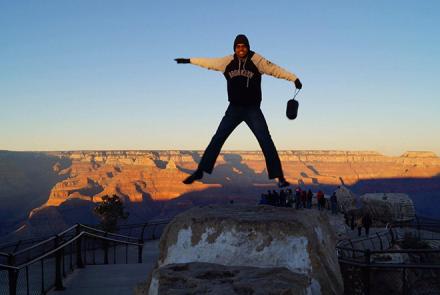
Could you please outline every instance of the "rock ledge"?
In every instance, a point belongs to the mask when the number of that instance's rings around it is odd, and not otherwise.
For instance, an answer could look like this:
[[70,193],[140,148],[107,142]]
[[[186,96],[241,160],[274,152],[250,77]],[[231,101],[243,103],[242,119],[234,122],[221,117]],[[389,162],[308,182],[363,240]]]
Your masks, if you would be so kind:
[[[160,254],[155,272],[153,274],[150,287],[150,294],[169,294],[160,292],[161,288],[161,282],[170,282],[167,278],[174,269],[169,266],[178,264],[180,268],[195,268],[184,264],[197,263],[206,263],[217,265],[219,269],[224,267],[261,268],[265,269],[284,268],[283,272],[289,272],[301,278],[308,278],[304,294],[343,294],[343,283],[338,264],[335,248],[336,238],[327,216],[317,211],[307,210],[298,210],[265,206],[251,206],[229,205],[227,206],[215,206],[197,207],[180,214],[168,225],[163,234],[160,243]],[[302,288],[294,279],[291,287]]]

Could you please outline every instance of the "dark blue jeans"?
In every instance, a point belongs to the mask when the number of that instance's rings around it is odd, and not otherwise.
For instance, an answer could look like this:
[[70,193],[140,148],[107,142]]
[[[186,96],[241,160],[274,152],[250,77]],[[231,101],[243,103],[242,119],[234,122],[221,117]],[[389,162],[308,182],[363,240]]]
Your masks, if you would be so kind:
[[283,173],[280,160],[275,146],[270,135],[266,121],[262,112],[259,106],[239,106],[230,104],[227,109],[214,136],[206,149],[202,158],[199,164],[199,168],[205,172],[212,173],[216,160],[225,141],[237,126],[244,120],[256,137],[263,152],[265,158],[269,179],[283,177]]

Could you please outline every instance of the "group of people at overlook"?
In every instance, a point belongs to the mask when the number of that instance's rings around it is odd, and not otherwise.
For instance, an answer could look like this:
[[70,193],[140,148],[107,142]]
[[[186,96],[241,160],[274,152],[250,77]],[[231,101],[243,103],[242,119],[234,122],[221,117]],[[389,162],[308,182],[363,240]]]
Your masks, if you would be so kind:
[[258,204],[263,204],[281,207],[294,207],[297,209],[311,209],[313,202],[313,198],[316,197],[316,206],[318,210],[322,210],[327,209],[332,211],[332,214],[337,214],[338,210],[338,204],[337,197],[335,192],[328,198],[321,189],[315,194],[309,188],[308,190],[304,189],[304,190],[297,186],[294,192],[290,188],[286,189],[282,189],[279,191],[273,190],[269,190],[265,193],[261,194],[261,198]]

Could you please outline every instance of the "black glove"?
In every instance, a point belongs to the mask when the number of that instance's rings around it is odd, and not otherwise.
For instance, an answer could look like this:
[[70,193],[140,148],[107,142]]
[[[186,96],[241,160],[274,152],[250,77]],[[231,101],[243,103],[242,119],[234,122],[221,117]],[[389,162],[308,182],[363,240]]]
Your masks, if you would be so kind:
[[184,58],[175,58],[177,59],[173,59],[179,64],[185,64],[190,63],[190,59]]
[[302,84],[299,79],[296,79],[294,82],[296,88],[298,89],[302,89]]

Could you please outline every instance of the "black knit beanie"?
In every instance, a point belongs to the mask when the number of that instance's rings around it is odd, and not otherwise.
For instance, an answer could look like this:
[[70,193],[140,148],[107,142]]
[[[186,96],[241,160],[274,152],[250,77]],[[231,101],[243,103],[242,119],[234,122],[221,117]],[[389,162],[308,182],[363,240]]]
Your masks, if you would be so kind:
[[241,34],[237,35],[235,39],[234,44],[233,50],[235,51],[235,48],[237,44],[245,44],[248,48],[250,51],[250,47],[248,39],[244,34]]

